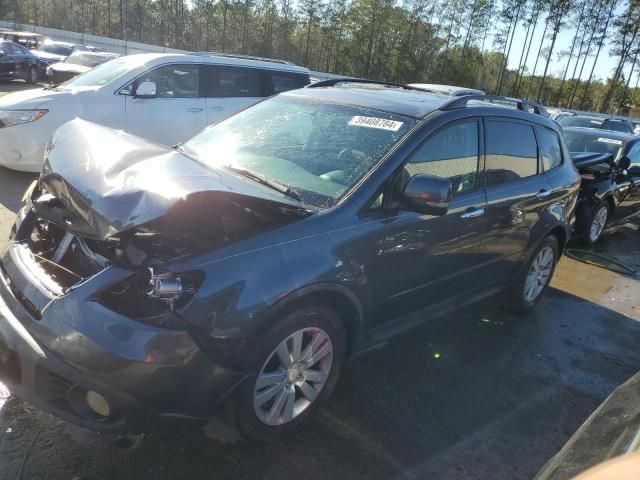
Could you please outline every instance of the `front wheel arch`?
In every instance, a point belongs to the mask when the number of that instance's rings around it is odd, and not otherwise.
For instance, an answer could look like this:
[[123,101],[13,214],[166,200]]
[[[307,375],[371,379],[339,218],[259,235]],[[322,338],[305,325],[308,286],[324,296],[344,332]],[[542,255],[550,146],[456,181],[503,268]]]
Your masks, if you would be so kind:
[[330,283],[317,283],[295,290],[277,302],[261,315],[261,319],[251,333],[252,338],[269,329],[274,318],[285,316],[292,311],[310,305],[319,305],[333,310],[339,318],[346,333],[346,351],[347,357],[356,350],[358,341],[363,332],[363,310],[360,301],[352,291],[343,285]]

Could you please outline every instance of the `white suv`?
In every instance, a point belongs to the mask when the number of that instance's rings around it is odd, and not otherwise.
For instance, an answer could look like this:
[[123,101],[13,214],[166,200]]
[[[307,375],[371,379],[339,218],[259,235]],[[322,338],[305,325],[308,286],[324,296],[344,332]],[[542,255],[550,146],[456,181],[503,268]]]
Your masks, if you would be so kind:
[[63,124],[77,117],[125,131],[165,145],[173,145],[189,138],[206,127],[268,96],[309,84],[309,70],[285,62],[254,58],[196,53],[192,54],[145,54],[126,56],[108,62],[57,87],[17,92],[0,98],[0,165],[16,170],[36,172],[41,169],[46,146],[54,131]]

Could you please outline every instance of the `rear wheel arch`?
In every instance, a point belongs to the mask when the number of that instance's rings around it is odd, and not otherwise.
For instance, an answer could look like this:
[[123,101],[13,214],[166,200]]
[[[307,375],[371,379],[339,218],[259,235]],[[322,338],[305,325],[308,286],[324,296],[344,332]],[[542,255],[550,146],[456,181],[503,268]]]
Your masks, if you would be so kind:
[[559,252],[560,256],[563,253],[569,238],[568,232],[567,232],[566,228],[560,225],[557,225],[550,230],[545,237],[549,235],[555,236],[558,241]]
[[613,195],[609,194],[602,200],[608,202],[609,206],[609,215],[610,215],[615,211],[616,207],[616,203],[614,198]]

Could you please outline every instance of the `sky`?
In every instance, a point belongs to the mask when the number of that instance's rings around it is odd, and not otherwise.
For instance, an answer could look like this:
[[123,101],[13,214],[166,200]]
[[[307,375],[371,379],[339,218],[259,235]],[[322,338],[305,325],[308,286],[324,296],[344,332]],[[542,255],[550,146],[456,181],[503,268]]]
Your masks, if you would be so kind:
[[[548,73],[561,78],[566,66],[567,56],[558,61],[557,53],[561,51],[570,51],[575,29],[566,28],[558,35]],[[594,78],[606,79],[616,67],[618,58],[609,54],[611,47],[609,43],[610,39],[606,39],[601,51],[594,73]],[[508,62],[509,69],[517,70],[526,33],[526,27],[519,23],[515,34]],[[544,19],[540,19],[536,27],[533,42],[527,63],[528,72],[532,73],[544,27]],[[595,54],[588,58],[581,79],[587,79],[592,67]],[[544,69],[544,58],[540,58],[535,73],[541,75]],[[574,65],[574,60],[571,64],[567,77],[570,78]],[[616,15],[622,13],[623,7],[621,4],[616,11]],[[550,39],[547,38],[543,48],[550,45]],[[625,79],[628,74],[630,67],[626,67],[625,72]],[[581,68],[579,64],[576,76]]]

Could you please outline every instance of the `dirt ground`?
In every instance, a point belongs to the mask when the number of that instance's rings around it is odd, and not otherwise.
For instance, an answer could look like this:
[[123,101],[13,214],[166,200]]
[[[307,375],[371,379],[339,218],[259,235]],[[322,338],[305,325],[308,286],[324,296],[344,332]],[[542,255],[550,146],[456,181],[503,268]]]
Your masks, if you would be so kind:
[[[616,386],[640,370],[640,281],[565,257],[561,260],[551,287],[536,310],[524,318],[504,312],[497,297],[428,323],[348,362],[333,397],[304,432],[277,445],[263,446],[217,440],[212,430],[120,438],[90,432],[60,421],[14,398],[0,386],[0,479],[231,479],[310,479],[530,479]],[[640,268],[640,219],[608,231],[597,250]],[[0,239],[5,239],[22,191],[34,177],[0,169]]]

